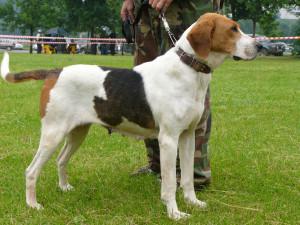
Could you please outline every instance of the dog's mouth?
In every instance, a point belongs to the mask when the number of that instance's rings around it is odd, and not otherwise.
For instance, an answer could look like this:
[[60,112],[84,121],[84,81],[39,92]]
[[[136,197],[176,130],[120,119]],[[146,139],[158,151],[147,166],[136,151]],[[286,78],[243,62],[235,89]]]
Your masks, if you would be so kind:
[[236,61],[242,60],[242,58],[237,56],[233,56],[233,59]]

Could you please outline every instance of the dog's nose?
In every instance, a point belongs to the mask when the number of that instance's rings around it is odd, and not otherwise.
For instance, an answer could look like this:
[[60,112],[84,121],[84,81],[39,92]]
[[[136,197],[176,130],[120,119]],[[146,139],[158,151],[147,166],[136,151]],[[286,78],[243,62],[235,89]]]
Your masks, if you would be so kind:
[[259,52],[263,49],[263,45],[258,42],[256,42],[256,47],[258,52]]

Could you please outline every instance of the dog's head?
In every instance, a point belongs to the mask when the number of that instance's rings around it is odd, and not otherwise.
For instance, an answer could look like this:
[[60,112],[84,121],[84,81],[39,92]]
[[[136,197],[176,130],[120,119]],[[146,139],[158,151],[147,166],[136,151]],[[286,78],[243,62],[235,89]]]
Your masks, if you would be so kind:
[[195,52],[200,58],[205,59],[208,57],[211,52],[221,53],[224,54],[229,55],[236,59],[250,60],[255,58],[261,46],[252,38],[245,34],[240,30],[240,26],[234,21],[224,16],[214,13],[207,13],[200,17],[197,22],[193,25],[187,34],[187,39]]

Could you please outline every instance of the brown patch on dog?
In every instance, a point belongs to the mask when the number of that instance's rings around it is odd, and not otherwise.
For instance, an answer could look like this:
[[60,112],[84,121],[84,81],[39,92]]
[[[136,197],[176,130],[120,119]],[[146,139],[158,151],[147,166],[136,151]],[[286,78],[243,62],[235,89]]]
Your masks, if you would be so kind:
[[50,92],[53,88],[55,85],[58,79],[59,75],[62,70],[57,70],[59,69],[55,70],[48,71],[48,74],[45,75],[45,79],[44,86],[43,86],[40,98],[40,115],[42,119],[45,116],[46,112],[46,108],[50,98]]
[[40,102],[40,115],[42,119],[45,116],[46,112],[46,108],[49,101],[49,98],[50,92],[55,85],[57,81],[58,77],[53,77],[46,79],[41,93]]
[[239,31],[240,27],[238,23],[223,16],[219,16],[215,21],[215,30],[213,36],[212,51],[230,54],[234,52],[236,49],[236,42],[241,38],[241,34]]
[[234,52],[236,47],[236,41],[240,38],[239,25],[234,21],[229,19],[224,16],[214,13],[206,13],[198,19],[195,25],[188,34],[187,38],[195,52],[197,53],[199,57],[204,59],[208,57],[210,51],[214,51],[216,52],[230,54]]
[[204,18],[200,17],[200,18],[196,23],[196,25],[192,28],[187,37],[187,38],[195,52],[197,53],[199,57],[204,59],[207,58],[211,49],[212,41],[212,35],[214,28],[214,22],[208,18]]

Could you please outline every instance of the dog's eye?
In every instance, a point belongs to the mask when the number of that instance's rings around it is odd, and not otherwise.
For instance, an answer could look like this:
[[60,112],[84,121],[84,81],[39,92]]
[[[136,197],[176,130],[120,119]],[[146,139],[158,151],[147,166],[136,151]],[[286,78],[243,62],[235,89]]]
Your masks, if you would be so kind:
[[231,30],[234,32],[238,32],[238,30],[237,26],[233,26],[232,28],[231,26]]

